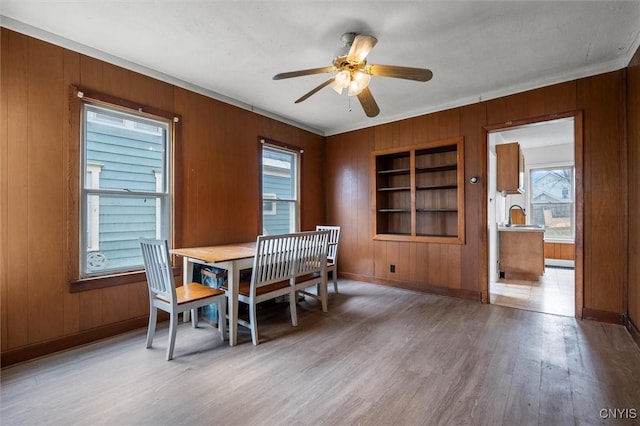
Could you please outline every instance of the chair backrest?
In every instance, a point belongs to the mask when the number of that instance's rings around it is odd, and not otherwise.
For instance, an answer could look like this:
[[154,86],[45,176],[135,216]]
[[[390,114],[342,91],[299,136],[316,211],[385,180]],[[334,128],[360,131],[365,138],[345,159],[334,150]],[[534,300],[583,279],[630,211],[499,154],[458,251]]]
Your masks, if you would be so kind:
[[329,231],[314,231],[300,232],[296,234],[296,243],[297,247],[294,266],[294,276],[300,276],[317,272],[326,267],[328,251]]
[[329,240],[328,253],[327,258],[331,261],[335,263],[337,259],[340,230],[340,226],[317,225],[316,228],[317,231],[329,231]]
[[309,231],[269,236],[262,235],[257,237],[256,253],[254,259],[253,271],[251,281],[251,291],[253,295],[257,288],[311,273],[320,271],[326,264],[328,248],[329,231]]
[[158,297],[156,296],[162,296],[169,301],[172,305],[176,303],[176,293],[169,253],[167,240],[143,239],[141,237],[140,242],[149,291],[150,301]]
[[284,234],[270,236],[262,235],[258,236],[257,241],[251,281],[251,291],[254,292],[256,288],[289,279],[292,275],[294,261],[296,248],[296,239],[295,234]]

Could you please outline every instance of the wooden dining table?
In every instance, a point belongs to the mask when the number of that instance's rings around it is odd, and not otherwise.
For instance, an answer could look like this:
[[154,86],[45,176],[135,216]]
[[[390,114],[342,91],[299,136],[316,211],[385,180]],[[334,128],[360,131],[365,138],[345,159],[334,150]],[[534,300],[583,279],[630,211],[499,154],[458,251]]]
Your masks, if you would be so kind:
[[240,280],[240,271],[252,267],[256,249],[256,242],[245,242],[212,246],[185,248],[177,248],[169,251],[173,254],[183,257],[183,282],[187,283],[193,281],[193,274],[194,264],[198,263],[203,265],[207,265],[227,270],[229,305],[228,309],[229,321],[229,345],[234,347],[237,343],[238,313],[238,288]]

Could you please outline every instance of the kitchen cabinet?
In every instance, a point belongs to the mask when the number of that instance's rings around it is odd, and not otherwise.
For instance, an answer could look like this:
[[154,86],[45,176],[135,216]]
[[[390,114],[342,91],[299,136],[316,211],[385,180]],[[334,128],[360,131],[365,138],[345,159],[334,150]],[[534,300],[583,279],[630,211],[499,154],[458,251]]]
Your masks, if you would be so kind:
[[507,279],[511,278],[515,278],[536,280],[545,272],[544,247],[544,228],[531,226],[529,227],[499,228],[499,270]]
[[496,145],[497,167],[497,191],[506,194],[519,194],[524,192],[524,177],[525,165],[523,153],[519,143],[513,142],[514,143],[500,144]]
[[454,243],[460,244],[464,243],[464,165],[463,138],[458,137],[407,147],[376,151],[372,152],[372,187],[374,240],[382,240]]

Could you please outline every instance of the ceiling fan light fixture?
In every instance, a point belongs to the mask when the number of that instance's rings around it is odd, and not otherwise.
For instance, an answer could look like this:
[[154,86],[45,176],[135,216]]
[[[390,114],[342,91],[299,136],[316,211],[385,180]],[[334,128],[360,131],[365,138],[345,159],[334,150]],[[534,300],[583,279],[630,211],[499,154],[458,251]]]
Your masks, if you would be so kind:
[[329,86],[340,95],[342,94],[343,90],[349,86],[351,79],[350,73],[346,70],[342,70],[335,75],[334,80]]
[[344,89],[345,88],[337,84],[337,83],[335,80],[328,86],[333,89],[337,94],[342,95],[342,93]]
[[341,88],[345,88],[349,86],[351,79],[350,73],[346,70],[341,70],[336,76],[336,82]]
[[348,96],[356,96],[361,93],[364,88],[360,87],[359,88],[355,82],[352,82],[349,87],[348,92]]
[[368,86],[371,79],[371,75],[366,73],[362,71],[358,71],[353,73],[349,87],[349,96],[354,96],[359,94]]

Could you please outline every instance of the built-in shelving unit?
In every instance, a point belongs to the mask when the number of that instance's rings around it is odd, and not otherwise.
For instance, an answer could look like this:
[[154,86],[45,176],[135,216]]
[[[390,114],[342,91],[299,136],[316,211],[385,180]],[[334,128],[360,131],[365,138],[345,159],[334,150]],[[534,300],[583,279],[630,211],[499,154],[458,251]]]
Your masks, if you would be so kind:
[[372,152],[372,178],[374,194],[374,239],[383,240],[416,241],[452,243],[464,243],[464,170],[463,141],[461,137],[407,147]]
[[397,152],[389,152],[374,158],[376,174],[375,180],[376,184],[376,215],[379,219],[378,228],[396,236],[411,236],[411,199],[412,195],[411,158],[409,151],[399,151]]

